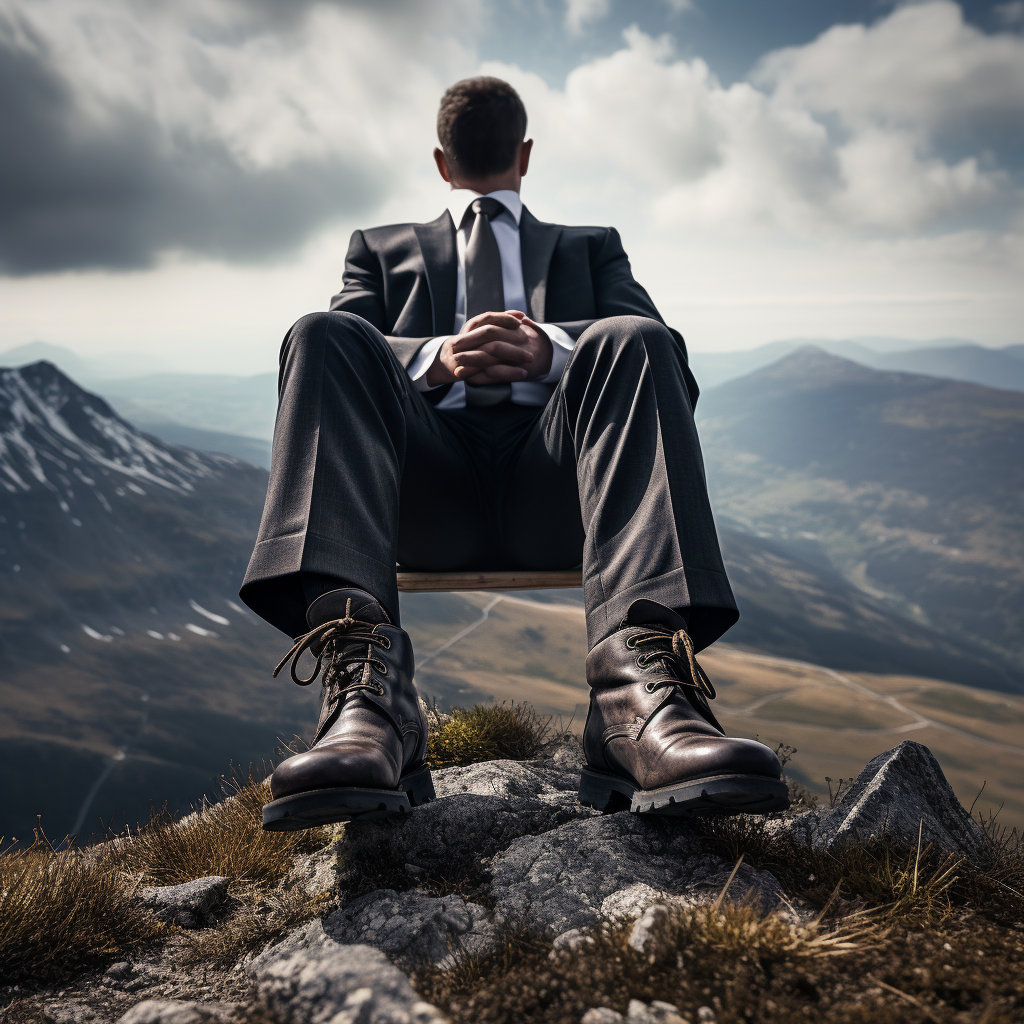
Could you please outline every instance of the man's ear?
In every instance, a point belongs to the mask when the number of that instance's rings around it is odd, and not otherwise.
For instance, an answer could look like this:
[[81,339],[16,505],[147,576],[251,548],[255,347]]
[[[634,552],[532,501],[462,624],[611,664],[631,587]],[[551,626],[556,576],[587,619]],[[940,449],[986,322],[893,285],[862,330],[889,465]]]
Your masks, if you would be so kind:
[[435,147],[433,154],[436,165],[439,172],[444,181],[450,183],[451,179],[451,173],[444,153],[441,148]]
[[521,145],[519,156],[519,173],[521,177],[527,174],[533,143],[533,139],[528,139]]

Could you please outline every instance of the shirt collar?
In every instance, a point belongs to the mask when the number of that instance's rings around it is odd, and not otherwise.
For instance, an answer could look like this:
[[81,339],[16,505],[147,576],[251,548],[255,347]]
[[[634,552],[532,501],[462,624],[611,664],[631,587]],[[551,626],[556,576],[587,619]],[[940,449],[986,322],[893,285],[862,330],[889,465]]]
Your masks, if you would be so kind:
[[[481,197],[479,192],[469,189],[453,189],[449,194],[447,208],[457,229],[461,224],[466,211],[474,199]],[[518,226],[521,219],[523,205],[519,193],[513,190],[500,190],[486,194],[501,203],[511,215]]]

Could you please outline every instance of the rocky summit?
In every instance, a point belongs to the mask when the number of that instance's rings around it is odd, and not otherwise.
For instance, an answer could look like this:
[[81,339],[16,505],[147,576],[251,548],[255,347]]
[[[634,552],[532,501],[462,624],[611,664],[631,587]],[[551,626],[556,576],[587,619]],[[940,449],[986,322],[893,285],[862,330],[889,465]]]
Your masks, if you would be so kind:
[[[500,760],[435,771],[437,799],[403,819],[349,824],[321,849],[298,857],[280,892],[296,889],[321,900],[321,912],[220,973],[189,964],[187,938],[223,927],[225,879],[207,877],[182,885],[141,889],[138,898],[154,915],[177,924],[171,939],[59,993],[41,996],[36,1004],[44,1021],[137,1024],[196,1024],[209,1021],[272,1021],[281,1024],[441,1024],[447,1017],[416,990],[423,973],[454,971],[497,951],[516,934],[549,943],[552,958],[561,950],[587,948],[605,923],[628,927],[628,947],[652,965],[664,956],[672,913],[680,909],[739,903],[760,919],[775,914],[798,924],[816,917],[772,872],[724,857],[705,822],[599,813],[580,805],[575,794],[582,754],[577,740],[563,738],[547,756],[528,762]],[[830,851],[890,841],[901,848],[928,847],[981,867],[992,858],[991,840],[960,805],[927,747],[908,741],[872,761],[834,806],[745,821],[766,836],[785,839],[794,851]],[[590,1024],[625,1020],[675,1022],[690,1020],[670,1002],[633,1000],[624,1014],[606,1006],[592,1006],[579,1018]],[[714,1007],[702,1007],[698,1020],[716,1020]]]

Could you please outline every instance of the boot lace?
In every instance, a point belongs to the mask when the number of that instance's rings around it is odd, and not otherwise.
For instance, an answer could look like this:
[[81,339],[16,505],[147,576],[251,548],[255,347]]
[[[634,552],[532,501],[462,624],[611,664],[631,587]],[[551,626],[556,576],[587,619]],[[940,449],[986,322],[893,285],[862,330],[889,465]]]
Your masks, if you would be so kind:
[[[385,662],[374,656],[373,645],[390,650],[391,642],[388,637],[374,632],[372,624],[354,619],[351,615],[352,598],[348,598],[344,618],[327,622],[296,638],[292,647],[275,668],[273,674],[275,678],[290,661],[290,674],[294,683],[301,686],[311,685],[320,674],[326,657],[327,664],[322,683],[325,688],[338,687],[338,697],[360,690],[367,690],[383,696],[384,687],[374,679],[363,683],[361,674],[346,686],[340,686],[341,679],[352,679],[354,666],[370,664],[382,675],[386,675],[388,670]],[[306,679],[299,676],[297,669],[300,657],[308,649],[317,656],[313,672]]]
[[[649,626],[643,632],[635,634],[626,639],[626,646],[635,649],[648,644],[650,649],[639,653],[637,660],[638,667],[645,668],[655,662],[660,662],[672,675],[677,684],[694,689],[705,700],[715,700],[716,691],[708,676],[696,660],[692,640],[684,628],[674,632]],[[651,693],[660,686],[649,682],[644,685],[647,692]]]

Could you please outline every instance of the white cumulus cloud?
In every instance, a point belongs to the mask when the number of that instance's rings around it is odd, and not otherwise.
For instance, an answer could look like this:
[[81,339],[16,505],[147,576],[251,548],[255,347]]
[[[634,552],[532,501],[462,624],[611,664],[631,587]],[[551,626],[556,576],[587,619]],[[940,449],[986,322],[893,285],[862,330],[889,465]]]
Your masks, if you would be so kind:
[[[977,132],[982,121],[1024,116],[1024,42],[1015,36],[986,36],[964,25],[955,4],[937,2],[899,9],[871,29],[861,26],[833,28],[812,43],[770,55],[761,63],[756,81],[723,86],[702,59],[678,59],[668,38],[654,39],[635,28],[626,31],[624,48],[575,68],[560,89],[512,66],[490,66],[522,87],[535,131],[568,186],[546,183],[562,197],[585,203],[616,196],[662,226],[735,231],[768,228],[802,236],[856,231],[925,232],[971,217],[997,199],[1010,200],[1008,173],[986,152],[948,156],[940,144],[942,134]],[[922,60],[907,61],[908,34],[922,40]],[[900,98],[887,107],[883,98],[895,94]]]

